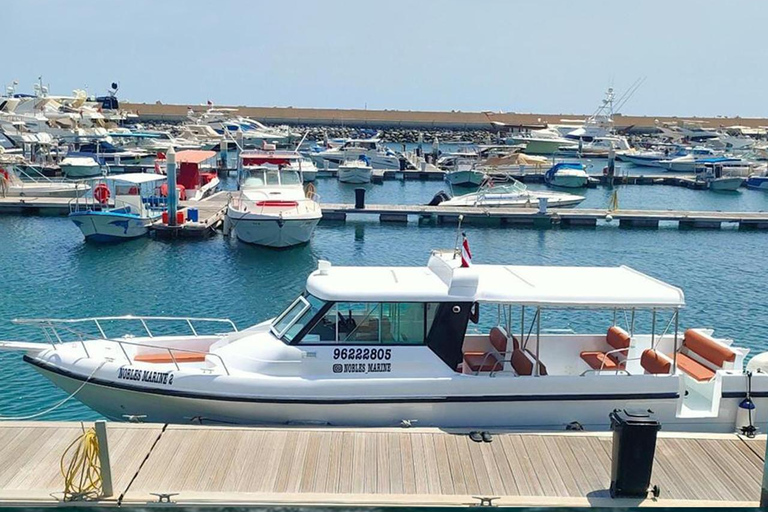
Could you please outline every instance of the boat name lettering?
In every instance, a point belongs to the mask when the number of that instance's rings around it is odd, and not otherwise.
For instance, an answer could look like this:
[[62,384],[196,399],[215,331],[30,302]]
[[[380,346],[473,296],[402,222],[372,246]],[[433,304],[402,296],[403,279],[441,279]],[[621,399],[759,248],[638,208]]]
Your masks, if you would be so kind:
[[146,382],[168,385],[173,384],[173,374],[170,372],[161,372],[128,368],[124,368],[120,367],[118,371],[118,379]]
[[391,363],[347,363],[341,364],[337,363],[332,366],[333,373],[387,373],[391,372]]
[[389,360],[391,357],[391,349],[361,348],[342,348],[344,349],[335,348],[333,354],[333,359],[354,360]]

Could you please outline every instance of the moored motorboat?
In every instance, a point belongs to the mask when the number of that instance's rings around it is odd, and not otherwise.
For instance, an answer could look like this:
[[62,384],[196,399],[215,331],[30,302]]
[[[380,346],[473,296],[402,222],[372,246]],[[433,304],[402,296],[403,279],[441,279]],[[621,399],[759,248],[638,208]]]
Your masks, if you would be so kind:
[[577,162],[560,162],[552,166],[544,175],[545,183],[553,187],[568,188],[582,188],[587,186],[589,179],[589,175],[587,174],[585,165]]
[[103,172],[101,165],[93,158],[89,156],[68,156],[61,161],[59,165],[64,176],[69,179],[74,179],[91,178],[101,176]]
[[548,207],[568,207],[575,206],[584,200],[582,196],[561,192],[530,190],[522,183],[509,177],[505,183],[495,183],[491,180],[487,180],[480,189],[474,192],[441,200],[436,196],[431,204],[438,204],[442,206],[461,207],[465,206],[480,207],[523,208],[537,208],[542,200],[546,201]]
[[486,174],[470,165],[462,165],[455,169],[446,171],[444,179],[452,186],[467,187],[476,187],[481,185],[486,178]]
[[93,187],[92,194],[81,196],[70,203],[69,217],[82,232],[86,240],[97,242],[116,242],[141,237],[148,234],[150,226],[160,218],[162,214],[159,183],[165,180],[165,176],[146,173],[130,173],[106,178]]
[[256,166],[244,168],[239,192],[233,196],[228,205],[224,222],[224,232],[233,232],[239,240],[252,244],[276,248],[282,248],[307,243],[322,217],[322,212],[314,193],[304,190],[300,172],[290,167],[272,167]]
[[[156,329],[156,323],[166,318],[118,317],[69,320],[45,319],[22,322],[43,328],[46,341],[0,342],[0,349],[22,351],[26,362],[56,385],[107,418],[141,417],[146,423],[297,424],[352,426],[397,426],[406,421],[419,427],[488,427],[559,430],[574,422],[589,430],[609,429],[608,414],[615,409],[650,408],[666,430],[731,432],[768,422],[768,377],[765,353],[755,357],[745,369],[747,350],[707,329],[678,329],[680,313],[686,302],[680,289],[627,267],[548,267],[465,264],[455,250],[433,252],[426,267],[336,267],[323,260],[307,279],[305,290],[279,316],[238,332],[228,320],[182,318],[175,320],[186,332]],[[547,329],[557,317],[591,326],[584,334]],[[746,397],[754,407],[746,417],[739,412]],[[143,328],[147,335],[135,335],[134,325]],[[472,323],[485,327],[473,335]]]
[[356,159],[346,161],[339,165],[338,170],[338,179],[340,183],[359,184],[371,183],[373,169],[364,155],[360,155],[360,157]]

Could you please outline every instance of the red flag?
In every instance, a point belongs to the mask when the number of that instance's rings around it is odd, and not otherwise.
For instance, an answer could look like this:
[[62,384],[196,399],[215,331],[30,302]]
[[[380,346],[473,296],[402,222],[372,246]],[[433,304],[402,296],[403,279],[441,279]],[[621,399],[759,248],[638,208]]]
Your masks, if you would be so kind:
[[467,238],[463,233],[462,235],[463,237],[461,253],[461,267],[465,268],[471,266],[471,260],[472,258]]

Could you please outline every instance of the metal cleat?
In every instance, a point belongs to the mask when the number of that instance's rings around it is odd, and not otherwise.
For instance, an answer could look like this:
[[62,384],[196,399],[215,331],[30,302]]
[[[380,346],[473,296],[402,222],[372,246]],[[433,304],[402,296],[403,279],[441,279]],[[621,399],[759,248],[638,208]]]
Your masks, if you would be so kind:
[[499,497],[474,496],[473,497],[473,498],[479,500],[479,506],[484,507],[490,507],[497,506],[493,504],[493,500],[499,499]]
[[150,494],[158,497],[158,503],[172,503],[171,498],[172,497],[177,495],[180,493],[148,493]]

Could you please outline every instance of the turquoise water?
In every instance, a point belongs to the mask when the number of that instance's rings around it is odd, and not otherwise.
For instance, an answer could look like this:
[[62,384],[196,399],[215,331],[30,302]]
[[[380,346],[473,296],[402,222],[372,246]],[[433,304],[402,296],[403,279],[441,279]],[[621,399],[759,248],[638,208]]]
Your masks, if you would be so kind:
[[[4,216],[0,218],[0,265],[3,270],[0,288],[0,339],[40,339],[37,333],[10,323],[11,318],[58,317],[135,314],[227,317],[244,327],[274,315],[302,289],[306,275],[316,267],[318,258],[327,259],[338,265],[425,265],[430,249],[450,247],[455,242],[455,227],[427,225],[380,225],[376,220],[341,223],[321,223],[309,245],[279,252],[242,244],[219,235],[205,241],[156,241],[148,238],[116,245],[101,246],[84,243],[78,229],[67,218]],[[682,231],[667,227],[656,231],[619,229],[615,224],[589,229],[558,229],[548,230],[465,227],[476,262],[560,265],[628,265],[684,288],[688,305],[681,317],[681,327],[711,327],[755,351],[768,350],[768,307],[765,300],[767,234],[762,232],[712,231]],[[629,186],[619,189],[621,207],[766,210],[768,195],[749,190],[730,196],[661,186]],[[0,417],[22,416],[46,409],[65,396],[22,362],[19,353],[0,353],[3,379],[0,383]],[[369,203],[426,203],[444,183],[388,181],[381,185],[369,185]],[[544,326],[604,330],[606,317],[585,312],[555,313],[544,317]],[[317,188],[324,202],[352,202],[355,187],[340,186],[335,180],[318,179]],[[94,419],[97,415],[74,400],[41,419]],[[584,206],[606,206],[612,191],[600,188],[587,191]],[[484,314],[483,324],[493,320]]]

